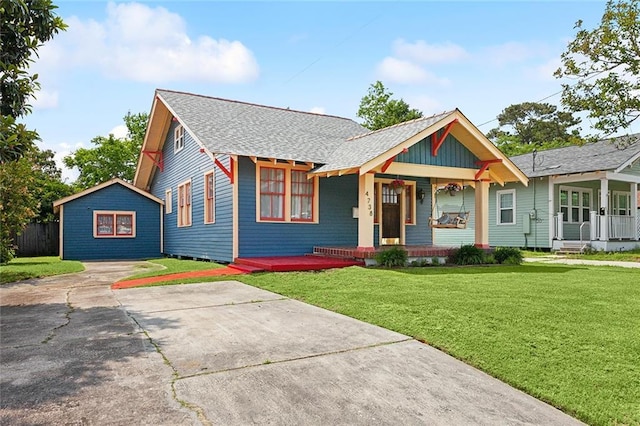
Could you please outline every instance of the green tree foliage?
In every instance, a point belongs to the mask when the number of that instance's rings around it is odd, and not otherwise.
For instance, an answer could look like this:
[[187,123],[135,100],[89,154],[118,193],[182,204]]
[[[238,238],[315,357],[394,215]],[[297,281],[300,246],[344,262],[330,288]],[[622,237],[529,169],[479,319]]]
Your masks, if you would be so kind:
[[388,91],[380,80],[370,86],[368,92],[361,100],[357,115],[364,120],[363,125],[372,130],[376,130],[393,125],[422,117],[422,112],[416,109],[412,109],[403,99],[397,100],[390,97],[394,94]]
[[61,180],[61,169],[58,168],[54,160],[54,152],[50,150],[41,151],[37,150],[31,158],[32,164],[32,171],[34,175],[34,185],[31,192],[35,197],[38,202],[37,216],[34,219],[35,221],[45,223],[55,220],[56,216],[53,211],[53,202],[59,199],[70,195],[74,192],[74,188]]
[[640,117],[640,0],[620,0],[615,2],[610,0],[607,4],[599,26],[591,30],[584,29],[582,20],[575,23],[576,34],[561,57],[562,65],[554,74],[557,78],[568,77],[578,80],[573,84],[563,84],[562,103],[572,111],[585,111],[594,122],[593,127],[608,136],[628,127]]
[[579,128],[570,130],[580,123],[580,119],[573,117],[572,113],[557,110],[556,106],[546,103],[525,102],[518,104],[511,105],[503,110],[498,116],[499,127],[492,129],[487,133],[487,137],[507,155],[516,155],[531,152],[535,149],[541,150],[583,143],[579,133]]
[[80,148],[62,160],[67,167],[78,167],[80,174],[75,184],[80,189],[88,188],[116,177],[131,182],[133,180],[148,120],[148,113],[133,114],[129,113],[123,118],[128,129],[128,135],[124,138],[116,138],[111,133],[108,137],[98,136],[92,139],[93,148]]

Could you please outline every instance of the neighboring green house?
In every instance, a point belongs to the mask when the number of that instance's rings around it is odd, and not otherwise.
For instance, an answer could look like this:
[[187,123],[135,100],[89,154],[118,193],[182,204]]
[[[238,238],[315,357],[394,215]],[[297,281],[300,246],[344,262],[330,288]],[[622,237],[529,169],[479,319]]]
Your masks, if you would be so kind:
[[[640,135],[632,135],[629,140],[636,141],[621,148],[617,145],[622,139],[605,140],[582,146],[573,146],[515,156],[510,158],[529,178],[528,188],[518,183],[507,183],[503,186],[491,184],[489,197],[489,246],[508,246],[559,250],[590,247],[594,249],[607,251],[628,250],[640,245],[640,223],[638,211],[638,185],[640,181]],[[472,182],[456,182],[464,187],[464,191],[448,193],[442,189],[448,182],[434,183],[434,201],[432,217],[439,217],[443,212],[462,211],[474,211],[474,191]],[[464,229],[433,229],[433,245],[454,246],[473,243],[475,222],[472,214]]]

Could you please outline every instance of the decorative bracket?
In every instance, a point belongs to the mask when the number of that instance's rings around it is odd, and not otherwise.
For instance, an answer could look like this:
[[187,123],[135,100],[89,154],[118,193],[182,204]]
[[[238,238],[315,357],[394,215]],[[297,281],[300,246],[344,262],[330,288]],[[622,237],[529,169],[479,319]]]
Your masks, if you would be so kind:
[[163,172],[164,166],[163,156],[163,152],[161,151],[153,151],[143,150],[142,153],[152,160],[154,164],[155,165],[159,168],[161,172]]
[[432,141],[431,142],[431,155],[435,157],[439,149],[450,132],[454,124],[458,122],[457,118],[447,124],[442,135],[438,138],[435,131],[431,136]]
[[[396,160],[397,154],[386,160],[386,161],[382,167],[381,170],[382,173],[386,172],[386,171],[395,160]],[[404,147],[401,153],[408,153],[408,148]]]
[[234,159],[231,157],[229,157],[229,169],[228,169],[220,162],[218,158],[214,158],[214,162],[220,169],[229,179],[231,184],[234,184],[234,177],[233,173],[234,165]]
[[475,176],[475,181],[479,180],[480,176],[487,170],[490,164],[502,163],[502,159],[491,159],[493,160],[489,160],[477,161],[476,164],[481,165],[481,167],[478,171]]

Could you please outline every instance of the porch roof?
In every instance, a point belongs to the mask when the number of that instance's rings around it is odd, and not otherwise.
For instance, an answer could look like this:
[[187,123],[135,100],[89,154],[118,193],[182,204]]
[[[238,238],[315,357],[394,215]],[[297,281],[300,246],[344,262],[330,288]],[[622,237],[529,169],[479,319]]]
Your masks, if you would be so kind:
[[628,136],[601,140],[597,142],[578,146],[576,145],[537,152],[535,170],[533,166],[533,153],[524,154],[510,158],[528,177],[537,177],[613,170],[617,171],[629,165],[640,158],[640,133]]

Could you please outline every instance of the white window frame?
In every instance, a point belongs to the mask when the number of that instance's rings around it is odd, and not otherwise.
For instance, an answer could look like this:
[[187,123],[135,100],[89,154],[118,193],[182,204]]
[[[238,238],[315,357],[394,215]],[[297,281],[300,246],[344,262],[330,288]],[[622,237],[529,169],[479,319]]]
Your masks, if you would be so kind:
[[[192,219],[193,207],[192,203],[193,197],[193,188],[192,184],[191,179],[183,182],[178,185],[178,210],[177,227],[190,227],[192,224]],[[182,197],[184,197],[185,203],[186,204],[182,205],[181,204]],[[187,185],[189,189],[187,194],[186,190]]]
[[[501,226],[509,226],[516,225],[517,221],[516,196],[516,189],[508,189],[504,190],[496,191],[496,225]],[[500,202],[501,196],[507,194],[512,194],[513,205],[509,208],[502,208]],[[513,210],[512,221],[510,222],[502,222],[502,218],[501,213],[504,210]]]
[[[136,211],[127,211],[105,210],[93,210],[93,238],[136,238]],[[98,217],[100,215],[111,215],[113,218],[113,234],[106,235],[104,234],[99,234],[97,229]],[[132,223],[131,225],[132,229],[130,234],[118,234],[117,227],[117,216],[124,215],[132,217]]]
[[[578,187],[561,185],[558,190],[558,203],[559,211],[562,211],[563,206],[567,208],[567,214],[563,216],[563,223],[581,223],[590,221],[590,213],[584,217],[583,210],[587,209],[589,213],[593,210],[594,202],[593,189],[584,187]],[[575,207],[572,203],[571,192],[579,192],[579,205]],[[568,204],[566,206],[561,204],[561,191],[568,191]],[[589,193],[590,206],[586,207],[582,205],[583,193]],[[573,221],[572,212],[572,208],[578,208],[579,218],[580,220],[576,222]]]
[[[256,222],[271,223],[285,223],[308,224],[315,224],[319,223],[319,180],[317,176],[312,177],[313,181],[312,220],[302,220],[291,217],[292,194],[291,175],[292,170],[308,172],[311,169],[307,166],[299,166],[286,163],[278,163],[259,161],[256,164],[256,173],[255,177],[256,183]],[[261,218],[261,206],[260,202],[261,190],[261,169],[263,168],[284,169],[284,215],[283,219],[267,219]]]
[[[209,170],[203,174],[203,203],[204,207],[203,211],[204,215],[204,224],[215,224],[215,198],[216,200],[215,191],[215,170]],[[208,189],[209,191],[208,179],[209,175],[213,177],[212,182],[212,198],[208,198]],[[208,217],[208,211],[209,207],[208,203],[211,203],[211,217]]]
[[184,148],[184,127],[180,124],[178,124],[174,130],[174,153],[176,153],[180,151]]
[[171,214],[172,212],[172,189],[168,187],[165,191],[165,214]]
[[611,193],[613,194],[611,201],[611,206],[610,211],[612,215],[621,216],[619,211],[624,210],[619,207],[619,198],[622,197],[626,198],[626,208],[624,208],[625,213],[624,216],[631,216],[631,191],[619,191],[615,190]]

